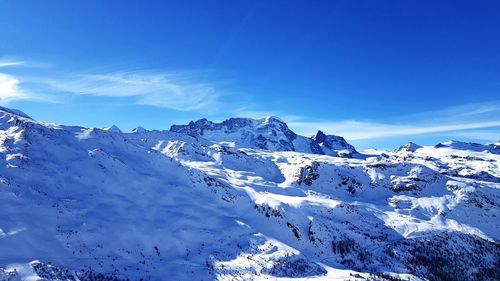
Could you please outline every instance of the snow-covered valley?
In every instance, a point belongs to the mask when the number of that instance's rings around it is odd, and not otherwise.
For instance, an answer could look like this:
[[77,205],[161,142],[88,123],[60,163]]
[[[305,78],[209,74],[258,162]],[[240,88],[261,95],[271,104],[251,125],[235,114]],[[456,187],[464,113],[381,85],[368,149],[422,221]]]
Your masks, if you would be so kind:
[[150,131],[139,127],[131,133],[124,133],[114,126],[103,129],[49,124],[36,121],[19,111],[0,107],[0,280],[348,280],[500,280],[500,143],[486,145],[451,141],[424,147],[410,143],[395,151],[358,151],[341,137],[326,135],[320,131],[313,138],[296,135],[279,118],[271,117],[258,120],[235,118],[217,124],[204,119],[184,125],[175,125],[168,131]]

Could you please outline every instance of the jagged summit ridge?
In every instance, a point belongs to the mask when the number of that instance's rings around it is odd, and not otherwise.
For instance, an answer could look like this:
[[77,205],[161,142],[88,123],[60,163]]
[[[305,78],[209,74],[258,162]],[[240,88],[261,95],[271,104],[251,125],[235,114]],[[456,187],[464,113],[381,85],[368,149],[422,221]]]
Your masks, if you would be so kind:
[[196,121],[192,121],[186,125],[171,125],[170,132],[183,133],[196,137],[202,137],[211,141],[220,142],[231,142],[238,146],[276,151],[293,151],[318,154],[323,154],[335,156],[349,156],[357,152],[354,147],[346,142],[344,138],[332,135],[327,135],[320,131],[314,137],[305,137],[297,134],[290,129],[286,123],[277,117],[269,116],[261,119],[239,118],[231,118],[219,123],[212,122],[204,118]]
[[289,133],[291,139],[295,138],[294,133],[289,130],[287,124],[277,117],[269,116],[261,119],[241,118],[230,118],[219,123],[213,122],[205,118],[200,119],[196,121],[192,121],[187,125],[171,125],[170,131],[174,132],[185,133],[192,135],[204,135],[205,131],[211,131],[220,130],[227,133],[231,133],[243,128],[251,129],[265,129],[271,127],[278,128],[282,131]]
[[311,139],[320,146],[324,154],[332,155],[333,154],[340,154],[344,153],[344,155],[352,155],[353,153],[357,153],[355,147],[348,143],[343,137],[339,136],[331,135],[327,135],[320,130],[311,138]]

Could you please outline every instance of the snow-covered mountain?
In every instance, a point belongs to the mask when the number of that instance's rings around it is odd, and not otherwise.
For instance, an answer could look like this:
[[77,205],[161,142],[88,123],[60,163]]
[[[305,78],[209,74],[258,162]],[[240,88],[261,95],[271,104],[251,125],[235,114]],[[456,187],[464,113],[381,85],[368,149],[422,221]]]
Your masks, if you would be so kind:
[[276,117],[269,116],[265,118],[256,120],[247,118],[232,118],[219,123],[215,123],[206,119],[202,119],[195,122],[191,122],[187,125],[173,125],[170,130],[172,132],[182,133],[216,142],[224,142],[244,148],[253,148],[277,151],[293,151],[318,154],[325,154],[335,156],[349,156],[356,152],[355,148],[346,142],[342,137],[330,135],[328,136],[320,131],[314,136],[310,138],[298,135],[289,129],[286,123]]
[[19,111],[0,107],[0,280],[325,280],[500,280],[500,156],[497,144],[486,145],[457,142],[446,142],[432,147],[409,144],[395,151],[358,152],[341,137],[325,135],[321,132],[310,138],[294,134],[285,123],[274,117],[257,120],[237,118],[215,123],[203,119],[184,126],[175,125],[168,131],[150,131],[139,127],[131,133],[123,133],[116,127],[102,129],[48,124],[36,121]]

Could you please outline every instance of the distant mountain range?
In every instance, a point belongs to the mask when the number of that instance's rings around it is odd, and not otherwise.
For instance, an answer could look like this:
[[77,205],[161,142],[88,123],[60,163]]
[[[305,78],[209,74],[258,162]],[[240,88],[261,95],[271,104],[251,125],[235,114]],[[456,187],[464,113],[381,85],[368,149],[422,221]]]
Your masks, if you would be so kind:
[[299,136],[277,117],[258,119],[234,118],[218,123],[203,119],[184,125],[174,125],[167,131],[149,130],[139,127],[129,134],[114,126],[100,129],[42,123],[17,110],[0,107],[0,281],[13,280],[500,280],[500,144],[479,144],[451,141],[425,147],[410,142],[393,151],[358,151],[340,136],[327,135],[320,131],[312,137]]
[[357,153],[354,147],[346,142],[342,137],[330,135],[326,135],[320,131],[313,137],[305,137],[296,134],[288,128],[287,124],[280,120],[279,118],[270,116],[259,120],[244,118],[231,118],[220,123],[216,123],[203,119],[184,125],[173,125],[170,129],[171,132],[182,133],[196,137],[200,137],[215,142],[227,142],[232,143],[236,146],[244,148],[253,148],[277,151],[293,151],[306,153],[323,154],[334,156],[350,156],[355,153]]

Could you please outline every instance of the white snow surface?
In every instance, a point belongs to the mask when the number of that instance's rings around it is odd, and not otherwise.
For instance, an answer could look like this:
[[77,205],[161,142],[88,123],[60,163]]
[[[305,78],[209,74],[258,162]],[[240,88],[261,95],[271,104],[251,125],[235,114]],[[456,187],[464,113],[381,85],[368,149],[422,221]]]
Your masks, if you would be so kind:
[[[48,124],[35,121],[19,111],[0,108],[0,280],[191,280],[389,280],[394,277],[409,280],[428,280],[445,274],[453,280],[461,276],[469,280],[494,280],[498,277],[500,229],[500,156],[495,145],[446,142],[433,147],[412,144],[396,151],[367,150],[350,158],[291,151],[278,145],[285,136],[278,133],[265,150],[241,144],[245,128],[230,132],[212,131],[201,136],[169,131],[149,131],[140,127],[132,133],[123,133],[116,127],[101,129]],[[251,122],[251,130],[280,120],[273,117]],[[309,145],[305,137],[298,136],[293,142],[296,147]],[[446,260],[436,269],[431,265],[438,257]]]

